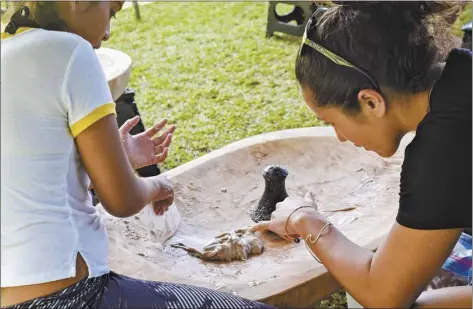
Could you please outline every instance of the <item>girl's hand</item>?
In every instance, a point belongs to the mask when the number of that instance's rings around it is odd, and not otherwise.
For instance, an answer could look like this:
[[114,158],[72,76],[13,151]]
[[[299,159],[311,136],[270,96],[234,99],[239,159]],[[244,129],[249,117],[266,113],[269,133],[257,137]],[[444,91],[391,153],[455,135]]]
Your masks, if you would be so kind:
[[[249,229],[253,232],[269,230],[277,234],[287,240],[291,240],[294,238],[299,238],[300,236],[297,230],[297,223],[300,218],[306,216],[321,216],[318,212],[313,197],[313,195],[310,191],[304,198],[300,197],[288,197],[282,202],[276,204],[276,210],[272,213],[270,221],[261,221]],[[311,206],[299,209],[295,211],[300,206]]]
[[160,216],[164,214],[169,208],[173,203],[174,198],[174,194],[172,184],[170,180],[165,176],[157,176],[158,181],[157,184],[157,194],[152,203],[153,209],[156,215]]
[[164,133],[156,137],[154,137],[165,125],[168,121],[166,119],[162,120],[146,131],[135,135],[129,133],[134,126],[139,122],[140,118],[138,115],[133,118],[128,120],[121,126],[119,130],[122,143],[130,163],[135,170],[150,165],[161,163],[165,160],[168,154],[168,148],[172,140],[172,135],[176,128],[174,125],[169,127]]

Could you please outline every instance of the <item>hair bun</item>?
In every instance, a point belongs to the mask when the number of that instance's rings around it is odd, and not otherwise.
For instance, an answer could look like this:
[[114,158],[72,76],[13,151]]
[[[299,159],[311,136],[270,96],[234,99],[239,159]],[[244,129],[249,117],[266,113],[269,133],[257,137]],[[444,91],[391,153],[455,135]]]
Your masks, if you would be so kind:
[[408,15],[415,20],[419,21],[431,16],[438,15],[444,17],[449,23],[453,23],[462,9],[468,3],[464,1],[394,1],[332,1],[332,3],[356,10],[368,12],[378,15],[387,17],[392,16],[397,16],[401,19]]
[[357,10],[364,9],[379,3],[379,2],[383,2],[381,1],[332,1],[332,3],[339,5],[341,5],[352,8]]

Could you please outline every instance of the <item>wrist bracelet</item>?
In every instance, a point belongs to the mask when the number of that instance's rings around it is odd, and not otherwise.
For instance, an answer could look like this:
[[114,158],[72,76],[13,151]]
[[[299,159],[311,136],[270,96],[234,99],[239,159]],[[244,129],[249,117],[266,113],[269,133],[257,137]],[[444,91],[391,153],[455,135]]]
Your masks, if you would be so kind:
[[289,215],[286,220],[285,225],[285,230],[286,234],[289,238],[293,239],[294,242],[299,243],[300,241],[300,239],[298,238],[294,238],[290,236],[287,230],[287,227],[289,219],[293,213],[294,213],[298,210],[304,208],[314,208],[313,206],[309,206],[305,205],[307,206],[301,206],[293,210]]
[[329,222],[327,223],[326,223],[317,236],[315,240],[312,240],[312,234],[308,234],[304,242],[306,247],[312,256],[321,264],[322,264],[320,260],[317,258],[308,245],[307,242],[311,242],[309,243],[314,244],[318,241],[325,229],[326,229],[333,224]]

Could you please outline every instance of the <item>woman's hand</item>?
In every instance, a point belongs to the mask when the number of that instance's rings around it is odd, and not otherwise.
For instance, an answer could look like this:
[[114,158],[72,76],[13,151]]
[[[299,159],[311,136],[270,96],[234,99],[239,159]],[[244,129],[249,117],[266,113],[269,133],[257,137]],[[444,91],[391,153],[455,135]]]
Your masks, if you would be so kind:
[[154,200],[152,204],[153,209],[156,215],[160,216],[164,214],[169,208],[173,203],[174,198],[174,194],[172,184],[170,180],[166,176],[159,175],[157,178],[157,189],[158,193]]
[[135,170],[146,166],[160,163],[164,161],[168,154],[168,148],[172,140],[172,135],[176,127],[174,125],[169,127],[164,133],[156,137],[154,137],[165,125],[168,121],[166,119],[162,120],[146,131],[135,135],[129,133],[134,126],[138,123],[140,118],[139,116],[135,116],[135,117],[126,121],[119,129],[121,139],[130,163]]
[[[276,210],[272,213],[270,221],[262,221],[256,224],[250,229],[252,232],[269,230],[277,234],[287,240],[300,237],[297,227],[297,223],[301,217],[310,216],[321,216],[318,212],[313,198],[313,194],[309,191],[304,198],[300,197],[288,197],[282,202],[276,204]],[[297,208],[303,206],[311,206],[299,209],[295,211]]]

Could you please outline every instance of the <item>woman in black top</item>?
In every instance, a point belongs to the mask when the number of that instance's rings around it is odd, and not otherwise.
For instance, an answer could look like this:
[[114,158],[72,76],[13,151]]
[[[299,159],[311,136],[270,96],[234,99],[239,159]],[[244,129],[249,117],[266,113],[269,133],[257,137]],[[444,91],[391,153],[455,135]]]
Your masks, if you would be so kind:
[[395,222],[383,245],[374,253],[351,242],[319,213],[312,208],[308,208],[306,200],[291,197],[278,204],[271,221],[258,223],[253,230],[271,230],[288,239],[298,237],[304,240],[311,235],[313,241],[320,234],[316,243],[307,242],[313,252],[347,291],[364,307],[384,307],[399,308],[414,305],[463,306],[471,308],[472,287],[456,287],[427,292],[418,297],[448,257],[464,229],[471,228],[472,219],[472,87],[472,70],[471,51],[464,49],[445,49],[451,24],[462,5],[452,2],[381,2],[345,2],[325,10],[319,9],[308,23],[304,39],[296,61],[296,74],[306,103],[321,120],[333,126],[340,141],[348,141],[385,157],[393,156],[403,136],[410,131],[416,131],[416,136],[406,149],[401,176],[399,211]]

